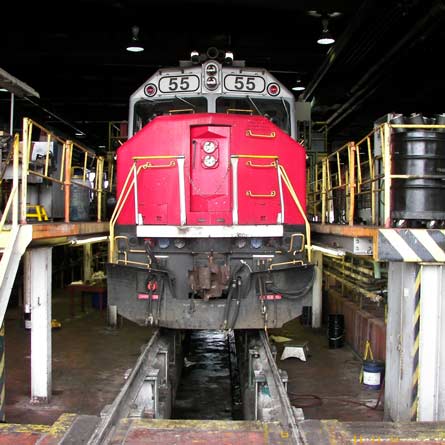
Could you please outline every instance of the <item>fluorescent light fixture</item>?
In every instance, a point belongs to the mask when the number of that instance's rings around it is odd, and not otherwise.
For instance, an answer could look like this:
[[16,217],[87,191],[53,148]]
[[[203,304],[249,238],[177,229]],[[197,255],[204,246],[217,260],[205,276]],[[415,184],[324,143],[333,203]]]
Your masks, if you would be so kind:
[[71,244],[74,245],[81,245],[93,243],[104,242],[108,240],[108,236],[96,236],[98,237],[93,237],[81,239],[76,239],[76,238],[71,240]]
[[132,52],[140,52],[144,51],[144,47],[142,45],[139,40],[139,27],[137,26],[133,26],[132,29],[132,36],[131,40],[126,49],[127,51]]
[[292,88],[293,91],[304,91],[305,89],[304,85],[303,85],[301,80],[297,80],[296,83],[297,84],[293,87]]
[[5,88],[0,88],[0,92],[7,92],[9,91]]

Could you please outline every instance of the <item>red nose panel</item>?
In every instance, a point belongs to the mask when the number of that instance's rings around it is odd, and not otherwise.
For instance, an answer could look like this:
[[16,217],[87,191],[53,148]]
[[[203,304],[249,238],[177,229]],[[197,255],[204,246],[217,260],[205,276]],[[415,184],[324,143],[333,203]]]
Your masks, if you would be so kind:
[[281,211],[280,198],[280,191],[278,179],[277,164],[275,160],[271,159],[239,158],[238,170],[239,224],[275,224],[279,223],[278,216]]
[[230,159],[230,126],[196,126],[191,128],[189,177],[184,179],[189,182],[190,200],[189,210],[187,216],[187,224],[198,225],[204,225],[215,224],[224,225],[232,223],[232,219]]

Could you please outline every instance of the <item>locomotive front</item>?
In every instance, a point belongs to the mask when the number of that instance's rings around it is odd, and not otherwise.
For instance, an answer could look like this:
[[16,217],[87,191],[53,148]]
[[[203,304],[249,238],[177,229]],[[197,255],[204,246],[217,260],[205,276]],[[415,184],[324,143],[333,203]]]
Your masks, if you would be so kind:
[[308,304],[314,275],[313,265],[305,263],[305,250],[309,233],[305,212],[305,149],[295,141],[294,98],[273,76],[263,70],[246,68],[242,62],[220,63],[216,52],[214,57],[196,64],[183,62],[179,68],[159,71],[131,96],[129,129],[132,136],[117,152],[117,203],[110,224],[110,260],[107,270],[109,304],[117,306],[119,314],[142,325],[155,325],[178,329],[246,329],[278,327],[301,314],[302,307]]

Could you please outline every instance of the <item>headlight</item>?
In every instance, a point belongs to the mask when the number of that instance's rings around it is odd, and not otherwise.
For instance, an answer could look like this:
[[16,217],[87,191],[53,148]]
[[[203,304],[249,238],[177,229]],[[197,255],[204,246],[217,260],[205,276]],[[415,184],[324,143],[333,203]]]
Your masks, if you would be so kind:
[[216,77],[210,76],[206,79],[206,85],[207,89],[212,90],[216,89],[218,85],[218,81]]
[[203,160],[203,163],[205,167],[210,168],[214,167],[216,165],[217,161],[217,159],[212,155],[206,155]]
[[207,154],[211,154],[212,153],[216,150],[217,146],[217,143],[213,141],[207,141],[203,143],[203,149]]

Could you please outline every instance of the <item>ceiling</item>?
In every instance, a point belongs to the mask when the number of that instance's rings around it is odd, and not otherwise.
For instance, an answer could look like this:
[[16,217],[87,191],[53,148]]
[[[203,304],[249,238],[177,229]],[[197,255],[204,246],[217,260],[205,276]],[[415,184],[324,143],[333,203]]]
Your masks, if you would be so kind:
[[[370,130],[374,120],[389,112],[408,114],[421,113],[427,116],[445,112],[445,89],[441,62],[445,40],[445,0],[291,0],[280,1],[252,0],[172,0],[163,2],[143,0],[79,0],[68,2],[34,2],[29,6],[17,1],[2,7],[0,67],[38,91],[41,99],[17,99],[15,105],[16,127],[20,127],[20,117],[27,115],[72,138],[77,129],[87,134],[83,142],[96,150],[107,142],[108,121],[126,119],[129,95],[159,67],[176,66],[179,60],[188,59],[191,50],[205,51],[212,46],[233,51],[236,59],[245,60],[248,66],[263,67],[269,70],[290,89],[299,77],[307,86],[302,98],[311,101],[313,122],[327,122],[330,142],[336,145],[362,136]],[[308,12],[342,13],[329,21],[329,29],[338,39],[333,46],[318,45],[316,41],[321,31],[321,19]],[[124,51],[134,25],[140,26],[140,36],[146,48],[141,54]],[[0,96],[0,124],[8,129],[9,113],[9,96],[3,92]]]

